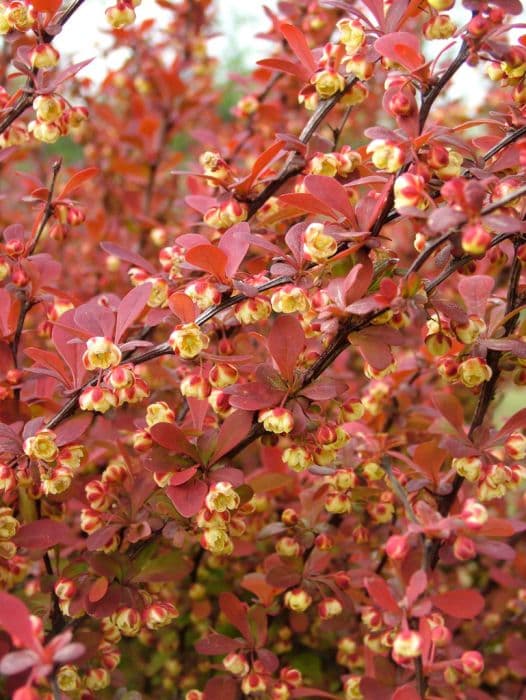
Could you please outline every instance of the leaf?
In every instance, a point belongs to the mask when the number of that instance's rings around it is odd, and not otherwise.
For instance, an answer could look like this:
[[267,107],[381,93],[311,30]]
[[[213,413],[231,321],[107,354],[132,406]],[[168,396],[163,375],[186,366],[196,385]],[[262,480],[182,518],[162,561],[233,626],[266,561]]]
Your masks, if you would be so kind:
[[151,436],[155,442],[166,449],[180,454],[184,454],[193,458],[197,461],[198,457],[196,449],[188,440],[184,434],[175,424],[171,423],[162,422],[154,425],[150,430]]
[[415,684],[406,684],[396,690],[392,697],[392,700],[421,700],[421,695],[417,690]]
[[90,426],[93,420],[92,415],[81,415],[73,418],[64,423],[61,423],[55,430],[56,437],[55,442],[59,447],[67,444],[71,444],[77,442]]
[[385,580],[378,576],[376,576],[364,579],[364,585],[371,599],[383,610],[394,613],[399,613],[400,611],[398,604]]
[[447,452],[438,446],[438,441],[435,439],[424,443],[419,444],[416,448],[413,457],[414,462],[421,467],[423,473],[429,476],[436,485],[440,477],[440,469],[447,456]]
[[458,291],[465,303],[469,314],[475,315],[481,318],[484,318],[489,297],[494,287],[495,282],[493,278],[485,275],[477,275],[469,276],[461,275],[458,284]]
[[32,0],[31,4],[38,12],[42,12],[53,13],[57,11],[61,4],[62,0]]
[[[93,178],[99,172],[99,168],[95,167],[88,167],[74,174],[68,181],[56,199],[62,199],[73,193],[77,189],[88,180]],[[49,0],[45,1],[49,3]]]
[[304,82],[309,81],[311,73],[300,64],[291,61],[283,58],[269,58],[257,61],[258,65],[274,70],[280,71],[298,78]]
[[105,576],[100,576],[92,583],[89,589],[88,594],[88,598],[90,602],[97,602],[105,596],[108,589],[108,580]]
[[233,639],[223,634],[213,633],[195,643],[195,648],[198,653],[212,656],[226,654],[237,651],[243,644],[238,640]]
[[221,426],[217,438],[217,445],[210,461],[210,465],[216,463],[236,445],[242,441],[249,433],[253,425],[252,415],[248,412],[244,411],[236,411],[226,418]]
[[350,202],[349,195],[343,186],[334,179],[329,177],[318,175],[308,175],[305,179],[304,183],[308,191],[334,210],[342,214],[351,221],[355,220],[354,210]]
[[253,490],[256,494],[279,490],[290,487],[294,482],[294,477],[290,473],[270,472],[265,472],[255,476],[249,476],[247,479],[247,483]]
[[168,297],[168,305],[170,309],[178,318],[181,322],[186,323],[194,322],[197,316],[196,306],[191,298],[183,292],[175,292]]
[[281,589],[275,587],[269,584],[266,579],[264,574],[255,572],[244,575],[240,583],[241,587],[256,595],[260,602],[265,606],[270,606]]
[[300,572],[287,565],[279,565],[272,568],[267,574],[267,580],[268,584],[279,589],[286,589],[294,586],[300,583],[302,577]]
[[[24,650],[16,651],[6,654],[0,661],[0,673],[4,675],[15,675],[28,670],[38,663],[39,658],[35,651],[27,649]],[[34,695],[29,695],[27,700],[34,700]]]
[[119,305],[116,318],[115,333],[114,342],[118,344],[126,331],[135,321],[143,311],[150,296],[152,286],[149,282],[139,285],[126,294]]
[[13,539],[17,546],[26,548],[30,550],[47,550],[59,544],[66,545],[73,545],[77,543],[77,539],[74,534],[64,522],[48,519],[42,519],[22,525]]
[[115,244],[107,242],[104,242],[99,245],[108,255],[113,255],[126,262],[143,269],[148,273],[154,275],[156,274],[156,269],[143,257],[139,254]]
[[432,596],[431,600],[433,604],[443,612],[453,617],[461,619],[472,619],[478,615],[483,609],[485,605],[485,599],[479,592],[473,589],[464,590],[464,589],[450,591]]
[[246,383],[242,385],[237,384],[226,388],[225,392],[230,396],[230,405],[236,408],[252,411],[272,407],[279,403],[283,397],[285,391],[279,390],[274,390],[265,383],[260,381]]
[[418,570],[412,575],[406,590],[407,605],[410,608],[413,604],[426,589],[427,587],[427,574],[422,570]]
[[177,511],[184,517],[190,518],[197,514],[201,508],[208,491],[207,485],[202,481],[195,481],[177,486],[169,486],[164,490],[172,502]]
[[221,676],[216,676],[207,681],[204,691],[203,700],[237,700],[240,696],[239,684],[232,676],[220,675]]
[[238,194],[247,194],[250,190],[253,184],[269,164],[280,154],[283,149],[284,141],[278,140],[257,157],[252,166],[249,176],[236,186]]
[[289,383],[293,381],[294,377],[294,371],[299,356],[304,349],[305,341],[305,335],[300,323],[296,318],[290,315],[281,315],[276,319],[269,334],[267,342],[269,350],[278,367],[283,378]]
[[194,247],[187,251],[185,257],[187,262],[197,268],[206,271],[213,275],[221,282],[228,283],[229,279],[226,273],[226,267],[228,260],[226,253],[222,250],[210,244],[207,244]]
[[335,220],[338,218],[333,211],[331,207],[324,203],[323,201],[309,193],[303,193],[288,193],[280,195],[279,199],[282,203],[313,214],[321,214]]
[[302,687],[292,689],[291,694],[291,698],[322,698],[332,700],[340,700],[339,696],[333,694],[328,692],[312,688]]
[[379,54],[387,58],[392,62],[401,64],[410,71],[416,70],[424,64],[424,59],[419,49],[419,43],[416,35],[408,32],[394,32],[381,37],[374,42],[374,47]]
[[178,550],[173,550],[165,554],[153,558],[149,557],[146,562],[142,565],[139,573],[133,576],[134,583],[155,583],[180,580],[190,573],[192,566],[191,562]]
[[224,232],[218,245],[219,249],[227,254],[226,274],[230,278],[234,277],[244,259],[250,244],[254,240],[254,236],[251,236],[249,224],[245,222],[235,224]]
[[315,72],[317,68],[317,64],[309,47],[305,37],[301,30],[291,24],[286,23],[282,23],[278,26],[281,32],[296,57],[300,62],[309,72],[311,74]]
[[0,453],[8,453],[14,455],[18,454],[22,452],[22,441],[17,433],[9,426],[3,423],[0,423]]
[[248,642],[251,638],[248,616],[248,606],[237,598],[233,593],[227,592],[222,592],[219,597],[219,606],[221,611],[229,622],[240,632]]
[[464,415],[462,406],[458,400],[453,394],[440,393],[436,393],[432,395],[431,399],[436,408],[442,415],[455,429],[459,433],[463,434]]
[[29,649],[38,650],[40,645],[36,639],[30,620],[29,609],[18,598],[0,590],[0,626],[10,635],[13,640],[16,639],[20,644]]
[[70,374],[67,367],[60,357],[55,353],[38,348],[31,347],[24,350],[24,353],[36,363],[36,366],[40,366],[50,370],[56,378],[66,386],[70,386]]

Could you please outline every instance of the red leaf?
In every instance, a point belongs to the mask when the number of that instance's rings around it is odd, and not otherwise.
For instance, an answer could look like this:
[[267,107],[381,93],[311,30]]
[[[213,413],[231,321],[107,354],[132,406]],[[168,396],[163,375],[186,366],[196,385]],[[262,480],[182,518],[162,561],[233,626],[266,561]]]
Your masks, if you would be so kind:
[[227,654],[238,650],[243,644],[238,640],[233,639],[225,635],[217,633],[213,633],[195,643],[195,648],[198,653],[205,655],[216,655]]
[[231,676],[222,675],[211,678],[206,684],[203,696],[203,700],[237,700],[240,696],[239,683]]
[[473,589],[464,590],[463,588],[458,590],[453,590],[440,594],[434,595],[431,599],[435,606],[448,615],[461,619],[471,619],[477,616],[483,609],[485,605],[484,597],[477,591]]
[[233,447],[239,443],[247,436],[251,429],[253,424],[252,416],[249,412],[243,411],[236,411],[225,419],[219,431],[217,438],[217,446],[209,464],[214,464]]
[[414,684],[406,684],[396,690],[392,697],[392,700],[421,700],[421,696]]
[[266,384],[262,382],[250,382],[243,385],[235,385],[227,388],[225,392],[230,395],[230,403],[232,407],[250,411],[272,407],[279,403],[283,397],[284,392],[280,390],[273,390]]
[[313,214],[321,214],[332,219],[337,219],[331,207],[327,205],[321,200],[309,193],[288,193],[280,196],[279,198],[282,203]]
[[300,64],[291,61],[287,59],[277,58],[269,58],[257,61],[258,65],[275,70],[280,71],[298,78],[304,82],[306,82],[310,79],[311,73]]
[[453,394],[438,393],[432,395],[431,399],[435,406],[442,415],[455,429],[459,433],[463,434],[464,415],[462,406],[458,400]]
[[232,593],[228,592],[220,593],[219,600],[219,606],[222,612],[230,623],[242,634],[245,639],[250,640],[251,636],[248,620],[248,606],[242,602]]
[[96,579],[91,585],[88,592],[88,598],[90,602],[97,602],[105,596],[108,589],[108,580],[105,576],[101,576]]
[[81,415],[73,418],[66,422],[59,425],[55,430],[56,438],[55,442],[59,447],[67,444],[71,444],[77,442],[91,424],[93,419],[91,415]]
[[61,4],[62,0],[32,0],[31,5],[39,12],[53,13],[57,11]]
[[149,298],[151,290],[151,283],[146,283],[139,285],[126,294],[119,305],[116,318],[115,335],[115,343],[119,343],[125,332],[135,321],[143,311]]
[[228,260],[226,253],[215,246],[208,244],[193,247],[187,251],[185,256],[188,263],[217,277],[218,280],[224,283],[228,283],[228,278],[226,274],[226,267]]
[[279,28],[291,49],[300,62],[309,72],[311,74],[315,72],[317,67],[317,64],[308,45],[307,41],[301,30],[291,24],[285,23],[281,23]]
[[36,549],[42,549],[47,550],[58,544],[67,545],[71,545],[76,543],[77,539],[73,533],[64,522],[47,519],[42,519],[22,525],[13,540],[17,545],[31,550]]
[[184,323],[189,323],[194,321],[197,315],[196,306],[190,297],[183,292],[174,292],[168,299],[168,305],[172,312]]
[[488,299],[493,289],[495,283],[494,278],[484,275],[465,276],[461,275],[458,285],[458,291],[465,303],[469,314],[475,315],[481,318],[484,318],[486,310]]
[[344,215],[348,219],[354,221],[355,217],[353,208],[350,202],[348,194],[344,187],[333,178],[317,175],[308,175],[305,179],[305,185],[309,192],[328,205],[328,206]]
[[192,467],[176,472],[172,477],[170,481],[170,486],[178,486],[183,484],[187,482],[195,475],[197,471],[197,466]]
[[154,275],[158,273],[151,263],[139,254],[115,244],[106,242],[104,242],[99,245],[108,255],[113,255],[126,262],[143,269],[150,274]]
[[227,276],[231,278],[236,274],[249,248],[251,235],[249,226],[245,221],[232,226],[224,232],[218,245],[219,249],[227,255],[226,272]]
[[198,513],[202,506],[208,491],[207,485],[202,481],[196,481],[177,486],[170,486],[166,488],[166,493],[179,513],[184,517],[192,517]]
[[279,369],[282,376],[287,382],[291,382],[294,378],[294,371],[299,356],[304,349],[305,341],[305,335],[302,327],[298,320],[292,316],[288,315],[282,315],[276,319],[269,334],[267,342],[269,350]]
[[171,423],[162,422],[156,424],[150,429],[150,433],[154,441],[166,449],[179,453],[185,454],[197,460],[197,452],[194,446],[188,440],[184,434],[175,424]]
[[438,483],[440,473],[440,469],[447,455],[446,451],[438,447],[438,440],[431,440],[417,446],[414,453],[413,458],[414,462],[421,467],[423,473],[429,476],[434,483]]
[[383,56],[395,63],[399,63],[411,71],[417,70],[424,63],[424,59],[419,50],[419,43],[416,35],[408,32],[394,32],[383,36],[376,40],[373,47]]
[[365,579],[364,584],[367,591],[372,600],[382,609],[394,613],[399,613],[400,611],[398,604],[391,591],[387,583],[380,576],[376,576]]
[[272,161],[279,155],[283,148],[284,142],[279,140],[273,144],[262,153],[258,157],[253,164],[249,175],[241,182],[236,187],[238,194],[247,194],[252,186],[259,176]]
[[[73,193],[77,189],[88,180],[93,178],[100,170],[96,167],[89,167],[74,174],[68,181],[56,199],[62,199]],[[51,0],[42,0],[40,1],[49,3]]]
[[10,635],[12,639],[17,639],[21,645],[29,649],[37,650],[40,646],[35,637],[29,616],[29,610],[18,598],[0,590],[0,626]]
[[411,577],[406,592],[407,604],[409,609],[417,599],[427,588],[427,574],[422,570],[417,570]]

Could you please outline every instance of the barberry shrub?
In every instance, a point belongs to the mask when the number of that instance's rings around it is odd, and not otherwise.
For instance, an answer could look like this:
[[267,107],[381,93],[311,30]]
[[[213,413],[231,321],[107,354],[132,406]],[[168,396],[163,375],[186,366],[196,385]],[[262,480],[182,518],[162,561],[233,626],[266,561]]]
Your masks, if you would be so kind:
[[[287,0],[266,11],[268,56],[227,86],[215,77],[221,62],[208,55],[214,9],[210,0],[159,0],[163,21],[136,19],[138,0],[120,0],[105,9],[113,49],[128,49],[123,65],[95,85],[53,45],[75,13],[98,23],[97,5],[79,0],[1,0],[0,101],[1,241],[0,254],[0,667],[2,697],[18,699],[175,698],[210,700],[315,698],[386,700],[525,698],[526,681],[526,496],[524,492],[526,445],[526,41],[517,0]],[[463,77],[464,99],[447,97],[453,81]],[[486,94],[476,107],[469,86],[477,81]]]

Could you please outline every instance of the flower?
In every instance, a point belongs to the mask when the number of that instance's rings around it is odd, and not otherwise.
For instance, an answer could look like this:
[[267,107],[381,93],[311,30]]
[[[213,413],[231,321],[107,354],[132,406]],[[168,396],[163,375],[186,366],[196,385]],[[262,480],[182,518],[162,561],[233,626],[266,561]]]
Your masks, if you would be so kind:
[[199,355],[202,351],[208,347],[209,343],[209,339],[207,335],[201,332],[200,328],[194,323],[187,323],[176,326],[169,338],[168,342],[174,353],[185,359],[191,359]]
[[258,418],[258,422],[263,424],[263,426],[266,431],[278,434],[286,433],[290,433],[294,426],[294,419],[291,412],[287,409],[280,407],[276,408],[260,411]]
[[110,339],[100,336],[96,336],[88,339],[86,343],[87,348],[82,357],[83,363],[87,370],[103,369],[104,370],[116,366],[120,363],[122,356],[120,349]]

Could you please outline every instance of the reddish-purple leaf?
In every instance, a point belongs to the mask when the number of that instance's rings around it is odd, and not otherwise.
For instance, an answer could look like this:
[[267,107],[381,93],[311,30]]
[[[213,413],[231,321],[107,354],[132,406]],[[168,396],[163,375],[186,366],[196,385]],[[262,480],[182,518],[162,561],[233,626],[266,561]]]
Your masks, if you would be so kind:
[[170,480],[170,486],[178,486],[186,483],[195,475],[198,467],[194,466],[187,469],[182,470],[174,473]]
[[185,454],[197,460],[197,452],[194,446],[188,440],[182,431],[173,423],[162,422],[154,425],[150,430],[150,434],[155,442],[165,448],[176,453]]
[[469,314],[475,315],[481,318],[484,318],[489,297],[494,287],[495,282],[493,278],[485,275],[475,275],[471,276],[461,275],[458,284],[458,291],[465,303]]
[[406,592],[407,606],[408,604],[409,609],[418,598],[427,588],[427,574],[422,570],[418,570],[412,575],[407,587]]
[[266,68],[279,71],[298,78],[304,82],[307,82],[310,78],[311,72],[303,67],[301,64],[282,58],[270,58],[257,61],[257,64]]
[[245,195],[249,192],[253,184],[272,161],[280,154],[283,149],[284,141],[278,140],[257,157],[252,166],[249,176],[236,186],[238,194]]
[[151,293],[151,283],[145,283],[139,285],[131,290],[122,300],[119,305],[116,318],[115,331],[115,343],[119,343],[125,332],[137,319],[144,309]]
[[221,459],[233,447],[242,441],[248,434],[252,428],[253,422],[251,413],[244,411],[236,411],[226,418],[223,423],[217,436],[217,445],[209,464],[213,464]]
[[203,700],[238,700],[241,696],[238,680],[237,682],[232,676],[220,675],[214,677],[207,681],[204,691]]
[[395,691],[392,697],[392,700],[421,700],[421,695],[417,690],[415,684],[406,684]]
[[235,385],[227,388],[224,392],[230,395],[230,404],[235,408],[251,411],[272,407],[279,403],[283,397],[284,391],[271,389],[266,383],[260,382],[250,382],[243,385]]
[[306,38],[300,29],[291,24],[285,23],[281,23],[279,28],[294,54],[300,62],[309,72],[311,74],[315,72],[317,67],[317,64],[308,45]]
[[453,617],[461,619],[472,619],[481,613],[485,604],[485,599],[479,592],[473,589],[464,590],[464,589],[450,591],[432,596],[432,603],[443,612]]
[[94,177],[99,172],[99,168],[95,167],[88,167],[74,174],[68,181],[56,199],[62,199],[69,196],[71,194],[83,184]]
[[228,260],[226,253],[218,248],[210,244],[196,246],[187,251],[185,256],[187,262],[197,268],[208,272],[216,277],[220,282],[227,283],[229,278],[226,274],[226,267]]
[[240,640],[233,639],[225,635],[217,633],[213,633],[195,643],[195,648],[198,653],[205,655],[213,655],[211,656],[226,654],[237,651],[243,644]]
[[100,247],[109,255],[113,255],[126,262],[143,269],[150,274],[155,275],[157,271],[152,264],[139,254],[115,244],[107,242],[100,243]]
[[364,580],[364,585],[371,599],[383,610],[394,613],[399,613],[400,611],[398,604],[385,580],[378,576],[374,576]]
[[39,662],[39,656],[34,650],[27,649],[7,653],[0,661],[0,673],[7,676],[21,673],[28,670]]
[[303,193],[289,193],[281,195],[279,198],[282,203],[312,214],[321,214],[334,220],[338,218],[330,206],[324,203],[323,201],[309,193]]
[[391,61],[402,65],[410,71],[417,70],[424,62],[424,58],[420,52],[418,39],[416,34],[405,32],[394,32],[384,35],[375,41],[374,47],[379,54],[387,58]]
[[166,493],[172,502],[177,511],[184,517],[192,517],[196,515],[203,505],[206,496],[208,492],[208,486],[202,481],[195,481],[177,486],[170,486],[166,488]]
[[0,626],[10,635],[12,639],[16,639],[20,644],[29,649],[38,650],[39,644],[35,636],[30,620],[29,611],[22,601],[6,592],[0,591]]
[[218,245],[219,249],[226,254],[227,260],[225,269],[227,277],[231,278],[235,275],[244,259],[250,244],[250,228],[247,222],[242,222],[234,225],[224,232]]
[[0,452],[3,452],[15,455],[22,452],[22,441],[17,433],[9,426],[3,423],[0,423]]
[[304,182],[307,189],[310,193],[325,203],[334,210],[342,214],[351,221],[355,220],[354,210],[349,199],[349,195],[343,186],[333,178],[317,175],[308,175]]
[[22,525],[13,540],[19,547],[23,547],[31,550],[36,549],[43,549],[47,550],[58,544],[67,545],[72,545],[78,542],[74,534],[64,522],[47,519],[41,519]]
[[442,415],[459,433],[463,433],[464,414],[462,406],[458,400],[453,394],[439,393],[434,393],[431,398],[433,403],[437,409]]
[[290,383],[294,378],[294,371],[299,356],[304,349],[305,341],[305,335],[302,327],[298,320],[292,316],[288,315],[281,315],[276,319],[269,334],[267,342],[270,353],[277,365],[283,378]]
[[183,292],[174,292],[168,299],[168,305],[171,310],[178,318],[178,319],[184,323],[194,322],[197,316],[197,307],[191,298]]
[[251,638],[248,617],[248,606],[242,602],[232,593],[228,592],[220,593],[219,600],[219,606],[222,612],[227,619],[242,635],[249,642]]
[[55,442],[59,447],[68,444],[76,443],[86,431],[91,424],[93,419],[91,415],[80,415],[60,424],[55,430],[56,437]]

